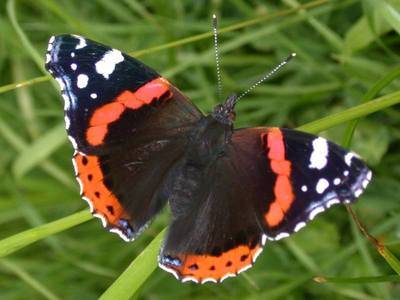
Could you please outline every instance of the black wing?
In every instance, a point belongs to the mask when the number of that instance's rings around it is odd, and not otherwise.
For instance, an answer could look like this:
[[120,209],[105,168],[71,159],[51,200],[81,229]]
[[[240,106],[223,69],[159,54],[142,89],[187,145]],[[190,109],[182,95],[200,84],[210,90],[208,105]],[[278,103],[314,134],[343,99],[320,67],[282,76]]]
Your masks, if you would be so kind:
[[81,196],[89,202],[94,215],[100,217],[107,229],[119,233],[125,240],[131,240],[143,229],[146,223],[164,206],[166,199],[160,196],[160,185],[166,173],[184,151],[186,141],[183,134],[192,128],[197,121],[204,116],[183,96],[181,92],[149,67],[119,51],[76,35],[62,35],[51,38],[46,56],[46,68],[59,83],[64,102],[66,130],[76,152],[73,159],[77,179],[81,185]]
[[180,214],[175,214],[159,258],[160,266],[184,281],[191,280],[198,282],[213,281],[220,281],[250,267],[261,250],[267,238],[272,240],[286,237],[303,227],[319,213],[335,204],[352,202],[362,193],[371,178],[371,173],[362,161],[354,154],[320,137],[288,129],[270,128],[254,128],[235,131],[225,154],[198,182],[203,182],[196,197],[191,200],[192,206]]

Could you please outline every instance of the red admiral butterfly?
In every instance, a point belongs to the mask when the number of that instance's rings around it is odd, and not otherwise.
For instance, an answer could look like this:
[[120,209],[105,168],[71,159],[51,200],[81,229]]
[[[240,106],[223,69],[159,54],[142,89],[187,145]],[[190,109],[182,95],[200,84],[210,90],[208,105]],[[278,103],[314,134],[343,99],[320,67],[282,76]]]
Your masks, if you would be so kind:
[[231,96],[206,117],[173,85],[153,70],[135,59],[117,50],[79,36],[61,35],[50,39],[46,56],[46,68],[59,83],[65,103],[65,123],[69,138],[75,150],[73,161],[76,177],[80,185],[82,198],[87,201],[94,216],[98,217],[109,231],[117,233],[126,241],[132,241],[145,229],[153,217],[168,203],[172,213],[172,220],[159,256],[159,266],[183,281],[208,282],[219,282],[251,267],[268,240],[278,240],[298,231],[318,214],[335,204],[352,202],[361,195],[371,179],[371,172],[356,155],[323,138],[294,130],[272,127],[233,129],[234,112],[237,96]]

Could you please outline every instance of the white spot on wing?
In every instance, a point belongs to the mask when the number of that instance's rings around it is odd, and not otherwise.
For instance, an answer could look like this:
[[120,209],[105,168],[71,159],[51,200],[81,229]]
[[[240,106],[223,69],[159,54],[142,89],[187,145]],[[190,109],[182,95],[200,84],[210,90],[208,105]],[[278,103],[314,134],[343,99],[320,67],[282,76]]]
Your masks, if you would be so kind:
[[205,278],[200,282],[203,284],[208,282],[217,283],[217,280],[213,278]]
[[324,208],[322,207],[318,207],[316,208],[310,212],[309,217],[310,220],[313,220],[317,214],[318,214],[324,211]]
[[174,275],[175,278],[179,280],[179,277],[176,271],[167,267],[160,263],[159,264],[158,263],[159,267],[165,271],[166,271]]
[[252,266],[253,265],[249,264],[245,266],[236,272],[239,274],[251,268]]
[[77,64],[73,63],[70,65],[71,69],[75,71],[77,68]]
[[93,215],[93,216],[100,219],[102,223],[102,225],[105,229],[107,226],[107,222],[104,216],[96,213],[95,213],[91,215]]
[[266,242],[267,239],[267,235],[263,234],[262,233],[261,241],[261,245],[264,246]]
[[46,63],[49,63],[51,59],[51,57],[47,52],[46,54]]
[[351,161],[353,157],[355,157],[354,153],[350,152],[346,154],[344,158],[345,159],[345,163],[349,166],[351,166]]
[[55,38],[55,36],[51,36],[49,40],[49,43],[52,44],[54,42]]
[[130,242],[134,240],[134,238],[131,238],[131,239],[126,236],[120,229],[116,228],[112,228],[108,231],[116,234],[118,234],[124,241],[129,242]]
[[70,106],[70,102],[69,97],[65,94],[63,92],[62,97],[64,100],[64,109],[65,111],[69,110]]
[[305,192],[308,190],[307,186],[305,185],[304,184],[301,188],[302,191]]
[[334,205],[337,204],[341,203],[340,202],[338,199],[331,199],[333,200],[329,200],[326,204],[326,207],[329,208]]
[[74,149],[77,149],[77,144],[74,138],[73,137],[68,135],[68,139],[69,139]]
[[79,175],[78,174],[78,169],[75,157],[75,155],[72,160],[73,165],[74,169],[75,176]]
[[252,258],[252,262],[254,263],[263,250],[263,248],[258,248]]
[[315,169],[319,169],[319,170],[325,167],[327,163],[328,149],[328,145],[327,140],[321,137],[317,137],[319,138],[314,139],[312,143],[313,148],[313,152],[311,153],[310,160],[309,168]]
[[65,89],[65,85],[62,79],[60,78],[55,78],[59,85],[61,89],[61,91],[64,91]]
[[348,176],[349,175],[349,171],[347,170],[346,169],[343,173],[344,176]]
[[101,74],[104,78],[108,79],[110,75],[111,74],[112,74],[117,64],[123,61],[125,59],[124,58],[121,52],[117,50],[113,49],[114,50],[107,51],[104,55],[95,65],[97,73]]
[[86,40],[82,37],[75,35],[74,35],[79,41],[79,42],[75,48],[76,49],[80,49],[85,47],[86,46],[87,46]]
[[229,273],[227,274],[220,279],[220,282],[222,282],[226,279],[230,277],[235,277],[236,275],[232,273]]
[[83,184],[80,178],[78,177],[76,177],[77,182],[78,181],[80,189],[80,195],[84,194],[83,193]]
[[90,96],[92,99],[96,99],[97,98],[97,94],[95,93],[91,93]]
[[275,237],[275,240],[279,240],[290,236],[288,233],[284,232],[283,232],[279,234]]
[[182,283],[191,281],[197,283],[198,283],[198,280],[196,278],[189,276],[187,277],[185,277],[181,279],[181,282],[184,282]]
[[65,128],[68,130],[70,126],[70,120],[68,116],[64,116],[65,124]]
[[370,181],[372,178],[372,173],[370,170],[367,174],[366,178]]
[[75,53],[73,52],[71,52],[71,56],[72,58],[75,57]]
[[317,193],[321,194],[329,187],[329,183],[325,178],[321,178],[320,180],[319,178],[318,184],[317,182],[316,189]]
[[84,196],[81,198],[88,203],[90,210],[91,214],[92,213],[94,212],[94,208],[92,203],[90,199]]
[[358,197],[362,194],[363,190],[362,189],[358,189],[354,192],[354,196],[357,197]]
[[306,226],[306,223],[305,222],[301,222],[299,223],[295,226],[294,231],[297,232],[301,229]]
[[340,178],[335,178],[333,182],[335,186],[336,185],[339,185],[341,181]]
[[88,77],[86,74],[79,74],[77,78],[77,87],[81,89],[86,87],[88,83],[89,78]]

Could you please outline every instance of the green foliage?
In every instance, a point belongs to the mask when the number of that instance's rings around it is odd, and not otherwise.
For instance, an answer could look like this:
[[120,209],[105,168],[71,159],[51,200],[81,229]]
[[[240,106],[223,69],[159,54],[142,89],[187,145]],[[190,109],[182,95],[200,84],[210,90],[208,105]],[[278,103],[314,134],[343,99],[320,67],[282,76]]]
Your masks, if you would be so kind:
[[[400,292],[399,280],[400,232],[400,203],[398,197],[400,178],[399,130],[400,114],[396,106],[400,101],[399,60],[400,5],[398,0],[361,0],[201,1],[122,0],[116,1],[41,0],[37,1],[10,0],[0,3],[0,215],[0,299],[97,299],[124,299],[229,298],[266,299],[398,299]],[[72,152],[62,128],[62,106],[58,90],[43,69],[45,47],[51,35],[69,32],[81,34],[138,56],[178,86],[206,113],[216,104],[216,77],[209,17],[215,12],[220,16],[222,69],[225,93],[241,92],[289,53],[296,52],[297,58],[275,77],[255,90],[237,105],[237,127],[271,125],[293,127],[315,133],[319,132],[339,143],[343,142],[362,155],[374,169],[373,183],[354,207],[368,230],[386,246],[378,252],[358,230],[342,207],[334,208],[322,215],[293,237],[268,245],[252,269],[219,285],[182,284],[157,267],[156,258],[163,234],[162,230],[168,223],[168,211],[163,212],[145,233],[133,243],[127,243],[101,229],[98,220],[87,222],[90,218],[85,203],[80,200],[70,161]]]

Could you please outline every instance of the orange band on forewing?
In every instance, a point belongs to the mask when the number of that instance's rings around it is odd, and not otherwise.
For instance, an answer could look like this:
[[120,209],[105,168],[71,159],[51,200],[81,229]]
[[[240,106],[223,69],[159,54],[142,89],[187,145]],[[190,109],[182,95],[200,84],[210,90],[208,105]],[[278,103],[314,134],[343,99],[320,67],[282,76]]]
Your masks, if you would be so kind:
[[[115,101],[104,105],[97,109],[90,118],[89,127],[86,133],[86,138],[88,143],[93,146],[98,146],[103,142],[108,130],[108,125],[118,120],[126,108],[129,109],[135,110],[140,108],[145,105],[151,104],[153,101],[160,100],[162,96],[169,92],[169,84],[164,78],[157,78],[141,86],[135,93],[128,90],[122,92],[120,95],[116,97]],[[170,93],[167,97],[171,97]]]
[[283,137],[281,131],[277,128],[270,128],[267,133],[267,146],[269,150],[268,154],[268,158],[273,161],[284,161],[285,159],[285,150],[283,141]]
[[281,207],[280,206],[277,202],[273,202],[270,206],[268,211],[265,217],[267,224],[271,226],[275,226],[279,224],[284,217],[284,214]]
[[291,164],[289,161],[283,160],[271,160],[271,167],[272,171],[276,174],[287,176],[287,177],[290,176],[291,170]]
[[153,100],[158,99],[163,95],[169,91],[169,87],[168,83],[164,80],[160,78],[157,78],[146,84],[140,88],[135,92],[135,95],[136,99],[144,103],[145,104],[150,104]]
[[107,125],[112,122],[113,122],[118,119],[123,112],[125,108],[122,104],[115,102],[111,102],[113,103],[106,104],[101,107],[95,111],[90,120],[90,126]]
[[86,138],[89,144],[94,145],[92,146],[97,146],[102,144],[106,135],[108,131],[107,125],[98,125],[100,126],[89,127],[87,131],[86,132]]
[[124,92],[120,94],[117,98],[117,102],[121,103],[122,104],[127,108],[133,109],[134,110],[140,108],[142,105],[143,107],[143,102],[139,101],[135,96],[135,93],[133,93],[129,91],[124,91]]
[[[265,216],[265,220],[268,225],[272,227],[281,223],[285,216],[285,214],[290,208],[294,200],[294,195],[290,179],[291,173],[291,162],[285,159],[285,148],[283,136],[281,130],[278,128],[269,128],[266,134],[261,134],[262,142],[267,144],[268,152],[268,156],[270,163],[271,170],[277,175],[274,190],[275,199],[273,199]],[[266,136],[267,141],[264,140]]]
[[275,183],[274,191],[276,199],[275,200],[279,205],[283,211],[284,212],[286,212],[290,207],[292,203],[294,198],[290,181],[289,177],[282,175],[278,175],[277,179]]

